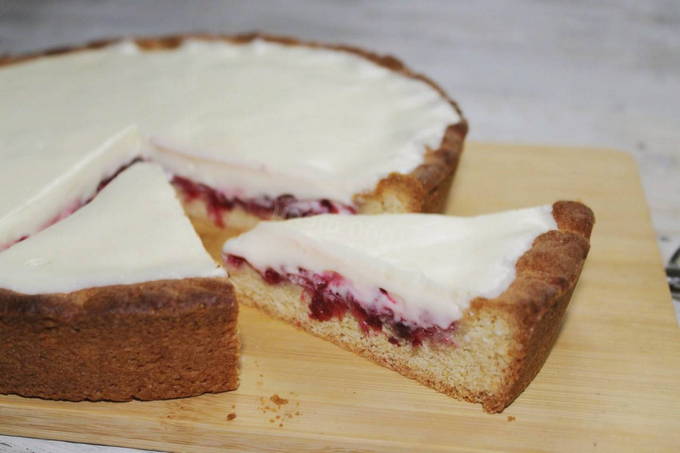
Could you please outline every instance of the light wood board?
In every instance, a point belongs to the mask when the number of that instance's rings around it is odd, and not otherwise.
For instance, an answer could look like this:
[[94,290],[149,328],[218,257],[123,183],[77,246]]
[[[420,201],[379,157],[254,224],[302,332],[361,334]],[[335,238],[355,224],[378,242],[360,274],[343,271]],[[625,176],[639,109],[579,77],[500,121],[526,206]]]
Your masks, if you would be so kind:
[[[489,415],[476,405],[456,401],[246,307],[242,309],[240,323],[243,344],[242,385],[236,392],[159,402],[101,403],[67,403],[8,396],[0,396],[0,433],[5,434],[167,450],[244,451],[376,451],[404,452],[453,450],[470,451],[678,451],[680,447],[680,331],[675,320],[636,165],[628,155],[611,150],[471,144],[466,151],[455,182],[447,211],[452,214],[469,215],[552,202],[558,199],[579,199],[593,208],[597,221],[592,239],[592,249],[555,348],[539,375],[524,393],[503,414]],[[275,393],[289,402],[279,405],[269,400]]]

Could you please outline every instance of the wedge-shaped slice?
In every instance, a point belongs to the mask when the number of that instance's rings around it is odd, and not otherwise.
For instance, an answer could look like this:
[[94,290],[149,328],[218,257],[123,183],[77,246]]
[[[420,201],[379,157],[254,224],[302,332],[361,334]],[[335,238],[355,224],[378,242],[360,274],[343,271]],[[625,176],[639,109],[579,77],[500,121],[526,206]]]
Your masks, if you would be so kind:
[[238,341],[236,331],[237,306],[225,272],[214,263],[203,248],[162,170],[153,164],[137,163],[113,180],[94,200],[69,217],[5,251],[0,254],[0,392],[67,400],[114,400],[174,398],[237,388]]
[[224,245],[224,257],[240,301],[260,308],[273,315],[452,396],[481,404],[490,412],[501,412],[529,384],[544,362],[557,335],[563,315],[589,249],[589,237],[594,220],[591,210],[578,202],[558,202],[552,205],[469,218],[419,214],[364,216],[322,216],[278,222],[265,222]]

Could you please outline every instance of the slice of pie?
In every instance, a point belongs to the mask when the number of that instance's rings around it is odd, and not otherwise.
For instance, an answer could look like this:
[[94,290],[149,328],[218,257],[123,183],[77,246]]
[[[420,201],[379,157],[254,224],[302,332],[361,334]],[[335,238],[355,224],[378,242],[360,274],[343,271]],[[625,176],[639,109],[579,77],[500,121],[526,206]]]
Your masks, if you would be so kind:
[[116,177],[89,203],[65,219],[0,253],[0,392],[54,399],[79,400],[116,400],[173,398],[234,389],[238,384],[238,361],[239,343],[236,331],[237,303],[225,273],[207,254],[160,167],[147,163],[136,163]]
[[368,358],[452,396],[481,404],[489,412],[500,412],[514,400],[537,374],[551,349],[586,256],[594,217],[589,208],[577,202],[559,202],[551,205],[468,218],[420,214],[336,216],[325,215],[281,222],[261,222],[252,230],[227,242],[222,252],[239,300]]
[[430,80],[409,70],[397,60],[348,47],[324,45],[258,35],[226,37],[194,36],[100,42],[84,47],[0,60],[0,138],[0,180],[13,190],[0,192],[0,248],[8,247],[70,213],[93,196],[100,181],[108,178],[138,155],[157,162],[175,176],[174,182],[191,214],[210,217],[216,224],[247,228],[261,218],[289,218],[324,213],[433,212],[441,208],[458,161],[467,127],[459,108]]

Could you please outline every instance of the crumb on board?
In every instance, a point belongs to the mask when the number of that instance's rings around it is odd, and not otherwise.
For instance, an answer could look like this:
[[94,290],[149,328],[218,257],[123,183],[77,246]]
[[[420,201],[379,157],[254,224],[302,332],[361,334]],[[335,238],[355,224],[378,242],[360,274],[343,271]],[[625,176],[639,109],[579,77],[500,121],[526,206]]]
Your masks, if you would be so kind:
[[288,404],[289,401],[288,400],[281,397],[277,394],[275,394],[270,397],[270,400],[278,406]]
[[231,421],[235,419],[237,416],[237,414],[233,412],[229,413],[226,418],[228,420],[226,421]]
[[507,420],[508,422],[512,422],[516,420],[516,417],[512,416],[507,416]]
[[[273,418],[268,418],[268,422],[283,428],[285,420],[291,420],[296,416],[302,415],[301,410],[296,410],[300,405],[299,401],[295,402],[295,407],[288,410],[287,411],[285,406],[294,402],[282,397],[278,394],[274,394],[269,397],[259,397],[260,404],[258,408],[262,414],[268,414]],[[271,405],[267,404],[269,403],[274,403]]]

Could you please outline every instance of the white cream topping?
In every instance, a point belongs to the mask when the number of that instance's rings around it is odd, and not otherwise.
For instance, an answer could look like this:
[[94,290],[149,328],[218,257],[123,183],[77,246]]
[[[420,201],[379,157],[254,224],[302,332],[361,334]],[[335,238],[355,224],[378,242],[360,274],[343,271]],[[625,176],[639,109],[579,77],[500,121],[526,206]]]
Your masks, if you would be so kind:
[[135,127],[128,127],[116,133],[98,145],[89,153],[77,153],[73,147],[60,150],[60,156],[54,156],[48,146],[43,147],[45,156],[41,157],[21,147],[13,149],[0,138],[0,173],[3,189],[0,193],[0,251],[10,246],[22,237],[31,235],[43,229],[78,208],[95,194],[97,188],[100,183],[140,154],[141,146],[140,138]]
[[352,195],[373,188],[380,179],[391,172],[411,172],[420,162],[427,147],[437,148],[447,125],[460,121],[459,115],[431,86],[379,66],[363,58],[344,52],[276,44],[258,40],[242,46],[219,41],[188,40],[176,50],[143,52],[133,43],[128,42],[99,49],[41,58],[0,69],[0,181],[7,190],[0,191],[0,247],[36,231],[77,200],[87,199],[101,176],[110,174],[136,151],[125,136],[132,125],[139,129],[146,153],[171,171],[231,194],[249,197],[289,193],[300,199],[328,198],[351,205]]
[[[477,297],[493,298],[505,291],[515,278],[515,263],[528,250],[536,237],[557,227],[552,214],[552,207],[548,205],[475,217],[458,217],[422,214],[400,214],[343,216],[323,215],[277,222],[261,222],[252,230],[225,243],[223,253],[241,256],[261,272],[269,268],[282,272],[296,273],[301,268],[317,273],[333,271],[351,281],[356,300],[367,309],[382,313],[389,308],[396,319],[413,325],[446,327],[462,317],[471,300]],[[377,297],[380,288],[387,290],[397,303],[390,302],[386,297]]]
[[27,294],[69,292],[85,288],[119,284],[130,284],[154,280],[222,276],[227,275],[208,255],[185,214],[163,171],[156,164],[138,163],[123,172],[111,182],[89,203],[67,218],[56,224],[0,253],[0,287]]

